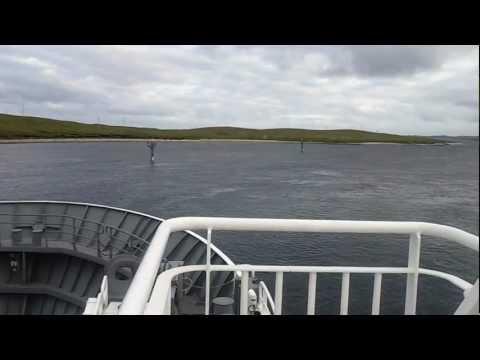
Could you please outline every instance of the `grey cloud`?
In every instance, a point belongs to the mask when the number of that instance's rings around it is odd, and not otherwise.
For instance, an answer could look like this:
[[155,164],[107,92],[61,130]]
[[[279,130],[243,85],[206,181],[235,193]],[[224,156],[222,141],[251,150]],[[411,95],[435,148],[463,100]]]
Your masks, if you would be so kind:
[[425,46],[371,46],[367,47],[358,46],[350,48],[352,71],[362,76],[379,76],[406,75],[439,67],[445,59],[439,55],[439,51],[437,47]]
[[471,135],[478,131],[478,85],[478,51],[470,46],[147,46],[0,46],[0,111],[18,113],[19,103],[25,101],[29,114],[76,120],[138,126],[177,128],[223,125],[263,128],[273,127],[334,128],[349,128],[398,133]]
[[[270,46],[265,52],[258,52],[264,59],[273,63],[282,71],[288,71],[295,67],[309,65],[312,72],[318,76],[364,76],[369,77],[373,76],[384,77],[406,75],[440,67],[449,57],[464,52],[468,52],[468,48],[451,46],[396,46],[380,45],[376,46]],[[251,53],[256,51],[258,47],[242,47]],[[315,57],[318,60],[315,65]]]

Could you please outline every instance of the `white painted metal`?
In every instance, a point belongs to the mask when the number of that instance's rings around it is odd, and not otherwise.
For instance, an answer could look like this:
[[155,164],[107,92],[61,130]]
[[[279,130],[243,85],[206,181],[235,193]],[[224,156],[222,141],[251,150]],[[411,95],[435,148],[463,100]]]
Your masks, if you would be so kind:
[[269,315],[271,314],[269,307],[270,305],[270,308],[274,313],[275,309],[275,304],[273,299],[266,285],[262,280],[259,284],[260,303],[261,307],[262,314]]
[[118,311],[121,304],[121,302],[110,302],[105,310],[104,309],[103,315],[118,315]]
[[[335,267],[331,266],[311,267],[299,266],[295,267],[291,266],[265,266],[259,265],[255,266],[249,265],[212,265],[210,268],[211,271],[240,271],[247,274],[255,269],[258,272],[279,272],[312,273],[310,272],[321,273],[343,273],[347,271],[351,273],[366,273],[379,274],[383,273],[394,274],[408,274],[409,268],[364,267]],[[171,279],[163,282],[163,273],[158,277],[150,302],[150,307],[151,311],[146,313],[155,314],[164,313],[163,310],[158,312],[158,306],[154,305],[164,303],[157,299],[162,297],[162,291],[165,291],[165,287],[170,288]],[[419,273],[445,279],[463,290],[471,288],[473,285],[455,276],[437,271],[426,269],[420,269]],[[194,271],[199,271],[206,270],[205,265],[194,265],[190,266],[178,267],[167,271],[176,271],[172,277],[179,273]],[[270,306],[275,312],[275,303],[264,283],[262,281],[259,286],[263,285]],[[156,307],[156,311],[153,310]]]
[[261,283],[264,283],[262,282],[259,283],[258,292],[258,298],[257,311],[260,311],[261,315],[265,313],[265,308],[267,307],[268,309],[266,295],[264,291],[264,288]]
[[315,313],[315,309],[316,289],[317,273],[313,272],[311,272],[310,274],[309,272],[308,293],[307,314],[308,315],[314,315]]
[[257,304],[258,298],[256,293],[253,289],[249,289],[248,292],[248,309],[249,309],[248,313],[250,313],[250,309],[253,308],[254,310]]
[[211,256],[211,242],[212,230],[210,227],[207,231],[207,242],[206,261],[207,269],[206,273],[205,304],[205,315],[209,315],[210,295],[210,278],[211,272],[210,274]]
[[282,308],[283,288],[283,272],[276,272],[275,293],[275,310],[274,314],[277,315],[281,315],[282,313]]
[[[386,273],[397,274],[410,272],[408,268],[392,268],[370,267],[363,268],[359,267],[330,267],[326,266],[318,267],[308,267],[300,266],[296,267],[288,266],[234,265],[211,265],[210,271],[239,271],[246,275],[243,284],[247,285],[242,287],[241,294],[248,294],[248,274],[251,271],[276,273],[279,272],[311,273],[311,272],[320,273],[370,273],[372,274],[381,273],[384,269]],[[170,290],[172,279],[179,274],[184,273],[206,270],[206,265],[190,265],[188,266],[178,267],[170,269],[160,274],[157,279],[150,301],[146,307],[144,314],[170,314],[167,302],[171,301],[168,292]],[[273,300],[264,283],[260,281],[260,287],[264,286],[264,291],[273,310],[275,310],[276,305]],[[428,275],[437,276],[438,272],[434,272],[430,273],[425,271],[424,273]],[[244,304],[248,304],[248,295],[243,298]],[[454,284],[460,284],[458,277],[456,282],[451,282]],[[474,287],[470,283],[469,288]]]
[[[229,265],[234,265],[233,261],[224,253],[217,247],[212,243],[210,245],[211,249],[216,255],[220,256],[225,263]],[[184,230],[184,232],[194,237],[202,242],[206,245],[207,244],[207,240],[198,234],[192,231],[188,230]],[[238,278],[242,277],[240,272],[239,272],[237,273],[236,273]]]
[[373,298],[372,301],[372,315],[379,315],[380,311],[381,290],[382,274],[383,273],[375,273],[374,280]]
[[341,297],[340,314],[342,315],[346,315],[348,314],[349,290],[350,277],[350,273],[343,273],[342,278]]
[[84,310],[83,315],[94,315],[96,314],[97,300],[96,298],[88,298]]
[[[244,231],[319,232],[344,233],[379,233],[402,234],[420,234],[438,237],[461,244],[478,252],[479,246],[478,237],[453,227],[436,224],[417,222],[349,221],[319,220],[256,219],[220,218],[200,218],[178,218],[166,220],[159,226],[128,290],[119,314],[142,314],[151,294],[159,267],[170,233],[187,229],[194,230],[202,229]],[[421,273],[419,268],[409,269],[406,273]],[[351,267],[343,267],[344,271],[353,272]],[[377,271],[384,273],[393,271]],[[257,267],[253,270],[261,271]]]
[[89,298],[87,301],[87,305],[84,311],[83,315],[99,315],[103,314],[108,305],[109,301],[108,294],[108,279],[106,275],[102,279],[102,284],[101,282],[100,290],[96,298]]
[[171,286],[170,286],[167,292],[167,300],[164,305],[165,305],[164,313],[167,314],[171,314],[171,306],[172,294],[172,290]]
[[410,235],[409,247],[408,267],[414,271],[407,275],[406,293],[405,308],[405,315],[415,315],[416,311],[417,294],[418,284],[418,277],[420,260],[421,242],[421,236],[418,232]]
[[479,310],[479,280],[477,279],[474,285],[469,289],[464,292],[464,299],[454,314],[458,315],[480,315]]
[[248,311],[248,297],[249,283],[248,285],[249,279],[249,273],[248,271],[243,271],[242,273],[241,284],[241,288],[240,309],[240,314],[243,315],[247,315]]
[[448,281],[454,285],[465,291],[471,288],[472,284],[456,276],[442,272],[434,270],[429,269],[419,268],[419,274],[434,276],[440,278],[444,279]]

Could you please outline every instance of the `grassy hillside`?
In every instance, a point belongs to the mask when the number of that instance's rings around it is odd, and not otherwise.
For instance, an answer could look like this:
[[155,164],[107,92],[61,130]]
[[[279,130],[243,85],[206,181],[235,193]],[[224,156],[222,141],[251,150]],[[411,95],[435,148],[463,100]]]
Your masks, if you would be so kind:
[[263,130],[228,127],[212,127],[184,130],[164,130],[149,128],[141,128],[103,125],[97,124],[87,124],[69,121],[63,121],[34,117],[28,117],[0,114],[0,139],[77,138],[148,138],[178,140],[221,139],[262,140],[297,141],[303,138],[304,142],[347,143],[376,142],[411,143],[429,144],[441,141],[426,137],[393,135],[354,130],[314,130],[292,129],[269,129]]

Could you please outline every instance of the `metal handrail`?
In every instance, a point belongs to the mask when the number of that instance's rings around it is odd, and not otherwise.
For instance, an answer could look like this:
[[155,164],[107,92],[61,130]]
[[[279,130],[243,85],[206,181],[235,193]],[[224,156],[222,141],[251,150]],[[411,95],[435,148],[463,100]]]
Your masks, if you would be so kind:
[[[41,200],[20,200],[16,201],[6,200],[1,200],[0,205],[5,204],[42,204],[65,205],[70,205],[88,207],[98,208],[117,211],[134,215],[136,215],[160,222],[161,224],[166,219],[155,216],[141,212],[118,207],[108,206],[99,204],[79,202],[63,201]],[[225,263],[234,265],[229,257],[218,248],[215,245],[211,244],[211,249],[225,261]],[[198,234],[190,230],[182,230],[187,234],[191,235],[201,241],[205,244],[207,244],[207,240]]]
[[[158,228],[128,289],[120,310],[120,314],[142,314],[150,297],[169,237],[172,232],[186,230],[208,230],[211,234],[211,230],[246,231],[303,232],[334,233],[356,233],[399,234],[410,235],[409,260],[409,269],[414,269],[409,274],[407,278],[406,314],[415,314],[419,268],[420,246],[421,235],[434,236],[458,243],[478,252],[479,248],[478,236],[466,232],[449,226],[420,222],[353,221],[317,220],[272,219],[218,218],[186,217],[166,220]],[[344,276],[346,284],[349,280],[349,276]],[[209,265],[211,269],[218,266]]]
[[[117,227],[113,226],[103,223],[70,215],[56,214],[45,213],[41,214],[20,214],[4,213],[0,213],[0,216],[12,216],[16,217],[19,216],[40,217],[38,216],[45,217],[55,217],[71,219],[76,221],[77,220],[83,223],[87,223],[94,224],[98,227],[103,229],[108,228],[116,231],[140,241],[147,245],[150,244],[146,240],[132,233],[130,233]],[[49,223],[45,225],[66,226],[73,226],[68,224],[62,223],[64,224],[53,224]],[[79,229],[94,231],[86,227],[80,226]],[[4,222],[0,224],[10,224],[14,225],[16,223],[10,222]]]
[[[169,303],[170,299],[168,295],[173,278],[184,273],[202,271],[239,271],[243,274],[247,274],[252,272],[271,273],[333,273],[380,274],[384,273],[393,274],[414,274],[416,269],[400,267],[359,267],[337,266],[281,266],[259,265],[212,265],[209,267],[206,265],[191,265],[169,269],[161,273],[158,277],[149,302],[145,310],[146,315],[158,314],[170,315],[164,312],[169,308]],[[420,268],[418,274],[429,275],[447,280],[464,291],[469,290],[473,285],[456,276],[443,272]],[[281,309],[277,295],[274,303],[266,286],[264,284],[269,302],[274,312],[280,314]],[[247,292],[242,291],[241,296],[241,303],[246,304],[247,296]],[[243,309],[241,305],[241,313],[245,315],[246,307],[244,304]],[[345,302],[342,295],[342,303]],[[248,282],[248,275],[245,280]]]
[[[112,241],[108,244],[101,243],[100,238],[97,236],[96,241],[93,245],[89,245],[92,239],[81,234],[73,232],[63,231],[59,229],[49,230],[48,234],[53,233],[63,235],[69,235],[72,237],[72,241],[61,240],[73,246],[78,245],[86,246],[88,248],[96,248],[98,252],[103,254],[107,248],[111,248],[117,250],[122,253],[129,254],[129,252],[123,247],[115,246]],[[51,226],[56,226],[69,227],[74,228],[74,225],[60,224],[48,224]],[[45,237],[46,248],[50,248],[48,243],[53,241],[49,240],[48,237]],[[139,247],[130,247],[136,251],[144,252],[144,250]],[[91,229],[86,228],[83,230],[88,230],[94,232],[94,235],[104,234],[100,232],[95,232]],[[75,241],[75,239],[83,239],[86,241]],[[0,222],[0,224],[11,224],[13,223]],[[128,241],[124,244],[129,245]],[[103,246],[101,249],[99,245]],[[113,253],[109,255],[112,257]]]
[[140,212],[126,209],[117,207],[107,206],[99,204],[88,203],[78,202],[60,201],[44,200],[28,200],[10,201],[0,200],[0,205],[5,204],[44,204],[67,205],[72,205],[88,207],[100,208],[109,210],[113,210],[145,217],[162,222],[164,221],[164,219]]
[[[89,241],[93,240],[80,235],[80,231],[89,231],[95,236],[97,236],[96,243],[98,249],[99,241],[98,236],[107,232],[108,228],[110,239],[120,242],[127,246],[132,247],[131,242],[132,238],[148,246],[149,244],[146,240],[134,234],[128,232],[117,227],[91,220],[68,215],[47,213],[39,214],[22,214],[0,213],[0,216],[16,216],[39,217],[39,216],[46,217],[54,217],[72,220],[72,224],[65,223],[53,223],[46,221],[43,222],[44,225],[49,226],[68,227],[73,229],[73,233],[71,234],[67,232],[61,232],[64,234],[72,235],[74,240],[72,243],[76,243],[75,239],[82,238],[82,237]],[[122,249],[113,245],[113,241],[108,242],[110,243],[104,245],[103,252],[108,246],[121,251]],[[84,226],[85,223],[90,224],[94,224],[101,231]],[[22,226],[28,226],[26,225],[20,225],[14,222],[0,222],[0,224],[4,224]],[[134,251],[146,252],[140,246],[136,246]],[[119,233],[128,237],[128,239],[124,240],[118,237]],[[80,225],[78,226],[79,232],[74,232],[77,228],[76,221],[80,221]]]
[[267,303],[270,307],[270,310],[273,314],[275,311],[275,304],[273,299],[264,281],[260,281],[259,286],[259,301],[260,301],[264,300],[261,295],[263,293],[266,298],[266,305]]
[[[92,239],[78,233],[65,231],[61,231],[59,229],[51,230],[47,234],[54,233],[64,235],[72,235],[72,241],[61,240],[75,246],[76,244],[81,245],[85,245],[90,248],[96,247],[98,251],[105,252],[107,248],[115,249],[124,253],[128,254],[124,247],[115,246],[112,241],[108,244],[102,244],[99,237],[97,236],[95,243],[92,245],[90,245]],[[136,251],[144,252],[144,250],[139,247],[131,247],[128,241],[123,243],[128,245]],[[49,239],[45,237],[46,241],[47,249],[48,247]],[[103,234],[100,232],[94,232],[94,235],[99,235]],[[75,228],[71,225],[67,225],[63,224],[64,227],[70,227]],[[75,241],[75,239],[83,239],[86,241]],[[100,249],[99,245],[102,245],[104,248]],[[87,230],[92,231],[94,230],[88,229],[84,229]],[[55,224],[49,224],[53,226]]]

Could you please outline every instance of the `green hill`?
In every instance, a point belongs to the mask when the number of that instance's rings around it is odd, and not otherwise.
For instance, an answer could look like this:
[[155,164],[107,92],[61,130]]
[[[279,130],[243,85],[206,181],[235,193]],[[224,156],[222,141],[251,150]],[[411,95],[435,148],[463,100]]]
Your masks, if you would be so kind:
[[38,139],[85,138],[120,138],[131,139],[136,138],[143,139],[147,138],[177,140],[226,139],[255,140],[299,141],[303,138],[304,142],[347,143],[380,142],[423,144],[441,143],[442,141],[426,137],[396,135],[353,130],[311,130],[282,128],[276,129],[253,129],[230,127],[212,127],[184,130],[165,130],[150,128],[144,128],[88,124],[70,121],[62,121],[43,118],[0,114],[0,139]]

